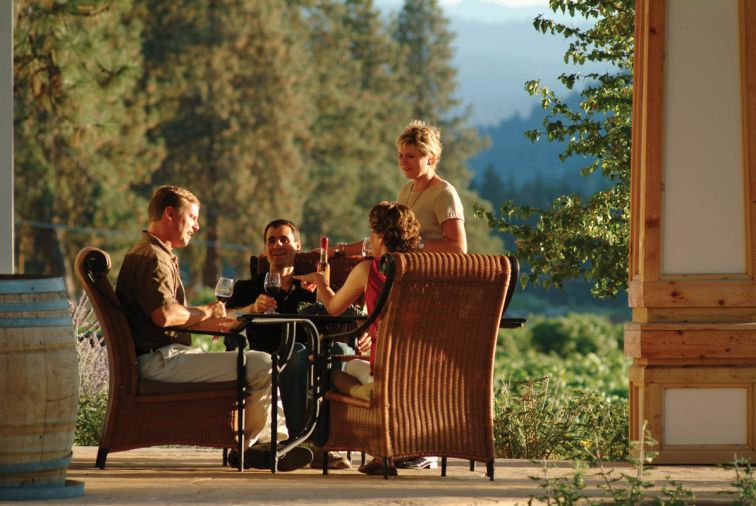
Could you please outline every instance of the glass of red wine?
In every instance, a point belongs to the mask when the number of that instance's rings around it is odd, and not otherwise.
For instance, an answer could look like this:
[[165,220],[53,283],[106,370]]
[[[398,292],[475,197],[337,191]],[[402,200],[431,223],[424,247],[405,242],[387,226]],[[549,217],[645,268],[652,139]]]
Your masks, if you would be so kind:
[[215,295],[218,301],[225,303],[229,301],[233,293],[234,280],[230,278],[221,277],[218,281],[215,288]]
[[[281,293],[281,281],[280,274],[276,273],[268,272],[265,276],[264,285],[264,289],[267,295],[277,300]],[[270,310],[265,312],[265,314],[278,314],[275,310]]]

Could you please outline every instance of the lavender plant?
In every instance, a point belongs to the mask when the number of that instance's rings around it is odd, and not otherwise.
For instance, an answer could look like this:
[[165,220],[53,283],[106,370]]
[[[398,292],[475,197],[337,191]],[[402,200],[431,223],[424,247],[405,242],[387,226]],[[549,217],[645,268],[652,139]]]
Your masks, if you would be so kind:
[[78,445],[96,445],[99,440],[104,421],[107,404],[109,374],[106,350],[101,337],[101,329],[86,294],[82,294],[77,303],[71,305],[72,320],[79,362],[80,377],[79,408],[74,436],[74,443]]

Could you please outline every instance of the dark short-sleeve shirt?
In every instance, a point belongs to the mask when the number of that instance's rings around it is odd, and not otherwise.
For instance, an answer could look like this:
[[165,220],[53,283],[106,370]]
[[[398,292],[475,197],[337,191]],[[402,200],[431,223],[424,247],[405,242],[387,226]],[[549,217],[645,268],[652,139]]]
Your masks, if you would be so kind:
[[177,258],[162,241],[144,230],[140,239],[126,254],[116,283],[116,293],[126,314],[133,332],[137,354],[143,353],[174,343],[191,345],[191,334],[184,332],[178,332],[159,327],[152,322],[151,315],[154,310],[160,307],[172,304],[185,304],[185,292],[181,281]]
[[[254,303],[259,295],[264,293],[264,274],[259,274],[250,280],[240,280],[235,283],[233,295],[226,305],[228,309],[244,307]],[[251,339],[251,349],[272,353],[278,349],[282,330],[279,325],[262,325],[258,326],[249,326],[246,333]],[[298,280],[294,280],[290,289],[282,298],[278,299],[278,313],[293,314],[298,313],[298,307],[301,302],[315,302],[316,294],[302,288]]]

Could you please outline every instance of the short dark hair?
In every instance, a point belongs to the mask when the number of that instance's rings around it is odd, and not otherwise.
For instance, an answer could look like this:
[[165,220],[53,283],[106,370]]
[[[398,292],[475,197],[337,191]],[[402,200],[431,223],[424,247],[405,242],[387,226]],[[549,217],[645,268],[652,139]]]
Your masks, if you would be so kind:
[[199,199],[190,191],[184,188],[168,185],[164,185],[154,189],[148,208],[148,218],[151,223],[160,220],[166,208],[171,207],[178,210],[188,204],[200,204]]
[[409,252],[418,249],[420,241],[420,226],[412,210],[405,205],[383,201],[374,206],[370,211],[369,217],[371,230],[382,236],[383,242],[389,252]]
[[294,237],[295,241],[301,241],[300,237],[300,233],[298,227],[292,222],[288,220],[284,219],[275,219],[266,225],[263,235],[263,242],[265,243],[267,239],[267,231],[272,228],[278,228],[282,226],[288,226],[292,230]]

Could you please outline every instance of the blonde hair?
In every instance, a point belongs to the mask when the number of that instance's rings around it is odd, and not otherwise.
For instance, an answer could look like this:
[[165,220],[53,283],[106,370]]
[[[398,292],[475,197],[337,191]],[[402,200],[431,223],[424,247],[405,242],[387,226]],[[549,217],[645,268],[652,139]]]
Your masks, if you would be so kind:
[[423,155],[433,155],[435,164],[440,161],[443,148],[439,129],[420,120],[412,120],[405,128],[396,141],[396,146],[399,150],[408,144],[416,147],[421,151]]
[[179,210],[184,206],[188,204],[200,204],[199,199],[190,191],[180,187],[168,185],[164,185],[155,189],[152,195],[148,208],[148,217],[150,222],[155,222],[160,220],[165,209],[169,207]]

